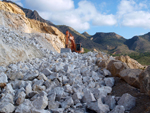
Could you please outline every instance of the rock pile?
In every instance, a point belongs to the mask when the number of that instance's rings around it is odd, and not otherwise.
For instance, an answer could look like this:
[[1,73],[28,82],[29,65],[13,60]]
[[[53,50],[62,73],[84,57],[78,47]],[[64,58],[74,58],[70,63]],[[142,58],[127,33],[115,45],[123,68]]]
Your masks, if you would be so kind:
[[27,59],[37,58],[42,57],[48,53],[50,51],[48,50],[55,51],[54,47],[49,43],[47,41],[41,34],[34,33],[32,34],[28,34],[16,31],[13,31],[8,28],[2,27],[0,27],[0,65],[8,65],[10,63],[14,63],[19,61],[23,61]]
[[[0,67],[0,112],[14,112],[16,113],[20,112],[25,113],[23,112],[30,113],[86,113],[94,111],[98,113],[124,113],[124,111],[128,111],[135,106],[135,98],[129,94],[125,94],[120,97],[116,97],[111,94],[112,88],[115,82],[114,77],[111,77],[111,73],[106,69],[101,69],[96,65],[96,61],[102,59],[102,57],[97,58],[97,52],[89,52],[84,54],[72,53],[62,53],[60,54],[50,51],[42,58],[36,58],[24,61],[25,62],[19,62],[11,64],[5,67]],[[104,56],[105,56],[105,53],[100,53]]]

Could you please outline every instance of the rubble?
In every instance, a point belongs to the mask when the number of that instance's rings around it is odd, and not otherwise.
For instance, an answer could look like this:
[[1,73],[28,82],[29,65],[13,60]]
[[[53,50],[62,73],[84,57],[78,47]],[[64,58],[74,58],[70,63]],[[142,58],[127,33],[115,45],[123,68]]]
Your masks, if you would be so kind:
[[[10,64],[4,67],[0,66],[0,82],[1,86],[0,103],[0,112],[17,112],[50,113],[66,113],[70,112],[75,113],[83,113],[87,112],[87,109],[92,110],[98,113],[106,113],[108,112],[113,113],[118,112],[120,113],[126,110],[130,110],[135,104],[135,98],[129,95],[124,94],[121,98],[111,95],[112,89],[115,83],[115,80],[113,76],[112,71],[105,68],[101,68],[97,66],[96,62],[104,59],[110,61],[114,59],[102,52],[98,54],[97,52],[90,52],[82,54],[74,53],[58,53],[47,50],[48,49],[39,48],[40,44],[38,42],[35,38],[27,39],[22,37],[21,41],[25,44],[24,39],[29,43],[29,42],[36,46],[39,50],[43,52],[44,56],[26,60]],[[117,74],[121,71],[127,67],[119,61],[112,61],[117,64],[113,64]],[[20,43],[18,42],[12,42],[12,37],[8,39],[4,38],[4,43]],[[127,101],[125,105],[122,101]],[[5,107],[10,107],[6,111]],[[109,67],[109,62],[106,66]],[[14,40],[20,40],[17,38]],[[122,68],[119,66],[125,66]]]

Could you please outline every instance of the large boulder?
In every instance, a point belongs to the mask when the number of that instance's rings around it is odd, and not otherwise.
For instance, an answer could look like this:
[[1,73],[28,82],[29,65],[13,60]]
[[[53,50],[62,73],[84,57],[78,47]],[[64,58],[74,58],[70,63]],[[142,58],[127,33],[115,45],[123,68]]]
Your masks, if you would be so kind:
[[140,87],[140,91],[143,93],[148,93],[146,94],[150,95],[150,66],[149,66],[139,75]]
[[146,68],[135,60],[131,58],[128,56],[122,56],[124,55],[116,57],[116,59],[121,61],[127,64],[129,68],[134,69],[142,69]]
[[137,69],[124,69],[126,70],[122,70],[119,75],[120,75],[120,77],[126,81],[126,82],[132,86],[137,87],[135,88],[140,88],[139,77],[139,76],[142,71],[143,70]]
[[107,66],[107,69],[111,72],[112,76],[116,76],[114,77],[118,76],[119,78],[119,73],[123,70],[128,68],[128,66],[124,63],[120,61],[116,60],[111,60]]

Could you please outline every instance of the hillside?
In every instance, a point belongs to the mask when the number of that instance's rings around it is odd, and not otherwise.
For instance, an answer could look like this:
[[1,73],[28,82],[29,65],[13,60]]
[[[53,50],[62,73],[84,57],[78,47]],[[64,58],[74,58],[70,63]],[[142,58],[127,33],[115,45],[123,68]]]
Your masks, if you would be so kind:
[[86,32],[85,32],[81,34],[88,38],[92,36],[90,35]]
[[129,48],[129,49],[139,52],[146,52],[150,51],[150,42],[148,38],[149,38],[148,35],[145,35],[141,36],[135,36],[132,38],[126,41],[125,43]]
[[[65,35],[56,28],[56,27],[48,25],[47,23],[41,22],[37,20],[27,18],[23,10],[21,9],[16,5],[11,3],[3,2],[0,1],[0,16],[0,25],[6,27],[7,27],[13,30],[17,30],[21,31],[25,33],[44,33],[42,34],[41,34],[46,40],[52,44],[52,45],[56,50],[56,51],[60,52],[60,48],[63,48],[64,46],[65,39]],[[47,34],[44,34],[45,33]]]

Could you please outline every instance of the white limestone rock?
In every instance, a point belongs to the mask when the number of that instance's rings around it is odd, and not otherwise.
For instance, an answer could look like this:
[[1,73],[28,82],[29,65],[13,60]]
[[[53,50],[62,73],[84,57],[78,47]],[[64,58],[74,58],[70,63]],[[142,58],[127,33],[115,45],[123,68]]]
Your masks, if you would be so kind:
[[74,104],[74,102],[72,98],[73,97],[67,97],[63,103],[61,103],[62,108],[66,108],[65,109],[70,107],[70,106]]
[[39,72],[36,70],[32,72],[30,72],[25,75],[24,76],[23,80],[32,80],[37,77],[38,77]]
[[126,93],[124,94],[123,94],[118,102],[118,105],[123,105],[125,109],[125,110],[129,110],[135,106],[136,102],[136,98],[131,95],[127,93]]
[[15,106],[11,103],[5,102],[4,103],[0,103],[0,112],[3,113],[11,113],[15,110]]
[[60,103],[57,101],[48,101],[48,108],[49,110],[54,109],[60,108],[59,107]]
[[0,84],[3,83],[7,83],[8,81],[7,75],[3,72],[1,73],[0,74]]
[[106,77],[108,78],[104,78],[104,79],[106,86],[112,87],[113,85],[114,87],[115,82],[114,77]]
[[94,93],[89,92],[91,91],[87,89],[84,90],[84,95],[82,101],[85,103],[93,102],[97,100],[95,98],[93,94]]
[[111,96],[109,95],[104,98],[104,103],[108,105],[110,109],[113,109],[116,105],[115,96]]
[[32,87],[30,83],[29,82],[25,88],[26,92],[26,96],[27,95],[31,92],[32,92]]
[[5,72],[7,70],[6,67],[0,66],[0,73],[3,72]]
[[40,73],[38,76],[39,81],[40,80],[43,79],[45,81],[49,80],[48,79],[43,73]]
[[103,69],[104,76],[111,76],[111,72],[109,70],[105,69]]
[[46,69],[43,69],[42,73],[46,76],[48,76],[52,74],[52,73],[48,68],[44,68]]
[[24,102],[26,94],[25,94],[23,91],[19,93],[16,100],[16,104],[19,105]]
[[10,103],[14,104],[14,96],[13,95],[8,93],[4,94],[2,92],[1,96],[0,103]]
[[33,106],[37,109],[43,109],[47,107],[48,103],[48,100],[47,95],[44,91],[42,92],[38,95],[37,94],[37,98],[36,99],[32,101]]
[[5,88],[7,93],[9,93],[13,95],[14,95],[15,90],[13,88],[11,84],[12,83],[8,83]]
[[117,105],[113,110],[108,113],[124,113],[125,111],[125,110],[124,106],[120,105]]
[[96,99],[103,98],[107,96],[107,94],[111,93],[112,89],[111,87],[107,86],[103,86],[99,88],[95,88],[92,93],[93,93]]
[[35,109],[31,109],[31,113],[52,113],[50,111],[42,109],[42,110],[37,109],[33,108]]
[[69,93],[73,93],[72,85],[71,87],[68,83],[66,86],[65,84],[64,90],[65,88],[65,92]]
[[35,106],[33,106],[31,101],[27,99],[25,99],[25,101],[16,108],[15,113],[31,113],[31,109]]
[[98,113],[106,113],[110,111],[109,108],[109,106],[102,103],[101,98],[100,98],[95,102],[91,102],[87,104],[87,108],[88,108],[97,112]]
[[55,109],[51,109],[52,113],[63,113],[64,112],[64,108],[59,108]]

